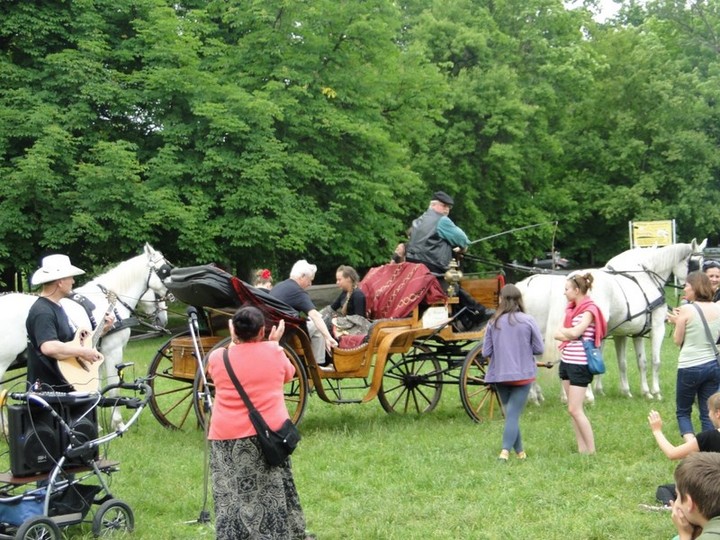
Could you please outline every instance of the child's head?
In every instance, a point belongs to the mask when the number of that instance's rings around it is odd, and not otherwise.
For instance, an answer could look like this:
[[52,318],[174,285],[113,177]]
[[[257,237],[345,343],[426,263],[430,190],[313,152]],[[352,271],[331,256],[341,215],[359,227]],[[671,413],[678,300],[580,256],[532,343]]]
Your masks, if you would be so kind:
[[720,429],[720,392],[717,392],[710,396],[707,403],[709,415],[711,420],[713,424],[716,428]]
[[705,521],[720,515],[720,453],[712,452],[698,452],[691,455],[681,461],[674,473],[678,498],[683,507],[686,516],[690,522],[696,525],[703,525]]

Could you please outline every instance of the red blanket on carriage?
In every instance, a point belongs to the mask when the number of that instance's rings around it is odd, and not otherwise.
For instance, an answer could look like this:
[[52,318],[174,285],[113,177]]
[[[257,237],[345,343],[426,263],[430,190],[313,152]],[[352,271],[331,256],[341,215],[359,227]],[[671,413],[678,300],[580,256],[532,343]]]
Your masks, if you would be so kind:
[[401,318],[409,316],[413,309],[421,303],[430,304],[443,301],[446,296],[436,277],[424,265],[405,262],[398,264],[389,264],[370,269],[359,285],[366,297],[366,303],[371,319],[390,318]]

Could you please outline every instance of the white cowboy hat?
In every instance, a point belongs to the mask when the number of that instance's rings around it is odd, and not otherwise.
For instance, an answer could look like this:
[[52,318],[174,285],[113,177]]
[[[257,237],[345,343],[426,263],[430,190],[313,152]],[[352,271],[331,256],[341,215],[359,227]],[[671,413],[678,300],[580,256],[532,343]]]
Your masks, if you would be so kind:
[[33,275],[31,279],[31,285],[38,285],[69,277],[80,275],[86,273],[82,270],[72,265],[68,256],[64,255],[56,254],[47,256],[42,259],[42,266]]

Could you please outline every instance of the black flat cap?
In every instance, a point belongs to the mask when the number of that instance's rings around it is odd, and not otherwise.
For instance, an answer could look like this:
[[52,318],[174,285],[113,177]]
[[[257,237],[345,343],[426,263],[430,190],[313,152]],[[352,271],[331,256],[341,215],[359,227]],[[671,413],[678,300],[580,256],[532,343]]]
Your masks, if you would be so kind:
[[446,193],[442,191],[438,191],[433,194],[432,199],[439,201],[447,205],[452,206],[454,205],[454,201],[452,197]]

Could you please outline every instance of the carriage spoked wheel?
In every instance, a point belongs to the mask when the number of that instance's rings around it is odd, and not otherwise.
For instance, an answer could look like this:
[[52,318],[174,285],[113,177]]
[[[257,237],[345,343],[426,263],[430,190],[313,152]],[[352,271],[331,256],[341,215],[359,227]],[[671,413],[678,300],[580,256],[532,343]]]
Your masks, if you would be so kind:
[[[284,385],[285,404],[291,419],[296,425],[301,421],[307,405],[308,393],[308,380],[305,368],[297,354],[288,344],[281,343],[283,350],[295,369],[295,376],[289,382]],[[210,400],[214,400],[214,386],[210,377],[206,374],[207,391],[202,376],[197,372],[193,386],[193,391],[195,412],[199,423],[204,428],[207,417],[206,408],[206,391],[210,392]],[[228,346],[229,338],[216,345],[213,349]]]
[[488,364],[486,359],[482,355],[482,342],[480,342],[466,355],[460,375],[460,392],[463,405],[468,415],[476,422],[481,422],[492,419],[496,409],[502,413],[502,408],[497,394],[492,386],[485,383],[485,377]]
[[92,532],[95,537],[101,537],[124,536],[124,533],[132,532],[134,528],[134,515],[130,507],[124,502],[118,499],[109,499],[100,505],[93,518],[92,525]]
[[430,348],[421,344],[413,344],[407,352],[402,354],[396,353],[388,355],[383,376],[382,385],[378,392],[378,398],[385,411],[389,413],[424,413],[432,411],[437,405],[442,393],[442,368],[440,362],[433,354]]
[[192,375],[179,376],[175,372],[173,357],[173,340],[179,337],[187,337],[191,334],[187,331],[173,336],[162,345],[154,357],[148,369],[149,383],[153,391],[149,404],[151,410],[156,419],[165,427],[173,429],[181,429],[188,425],[196,426],[196,419],[193,408],[193,393],[194,371]]
[[34,516],[23,522],[17,530],[15,535],[15,539],[20,540],[61,540],[61,532],[59,526],[50,518],[43,516]]

